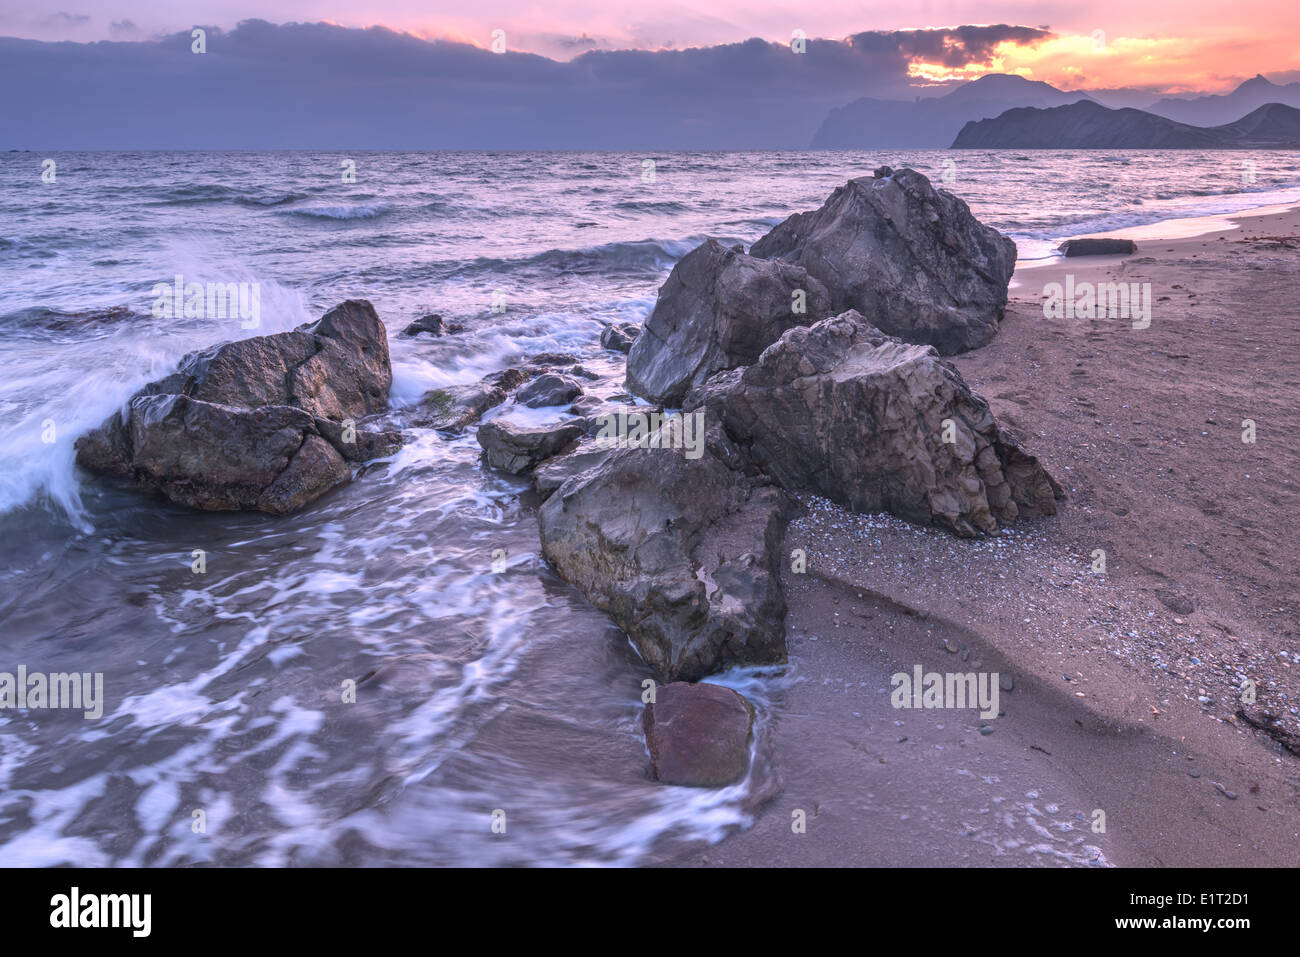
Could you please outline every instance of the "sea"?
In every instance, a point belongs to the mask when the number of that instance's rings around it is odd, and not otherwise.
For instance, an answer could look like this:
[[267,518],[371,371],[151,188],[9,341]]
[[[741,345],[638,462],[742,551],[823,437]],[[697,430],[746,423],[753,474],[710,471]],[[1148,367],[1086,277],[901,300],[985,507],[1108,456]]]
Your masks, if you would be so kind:
[[[527,481],[485,469],[472,430],[459,438],[413,429],[400,453],[364,467],[351,483],[290,516],[190,512],[80,472],[72,442],[188,353],[226,340],[293,329],[347,298],[370,299],[390,332],[394,408],[411,406],[429,389],[475,380],[541,352],[570,352],[602,379],[597,395],[620,392],[622,358],[598,345],[605,324],[643,321],[674,262],[707,238],[747,245],[792,213],[816,208],[835,187],[884,165],[918,168],[1016,241],[1024,266],[1049,258],[1062,238],[1300,201],[1300,155],[1292,152],[962,152],[432,153],[360,152],[7,152],[0,163],[0,671],[101,673],[104,714],[93,720],[69,710],[0,709],[0,866],[643,864],[746,828],[779,784],[763,760],[740,783],[713,791],[663,786],[651,780],[639,725],[646,668],[623,634],[542,560]],[[261,320],[154,318],[155,285],[184,282],[258,284]],[[756,706],[760,726],[780,717],[782,692],[800,678],[797,660],[787,667],[740,669],[710,679],[742,691]],[[400,329],[431,311],[465,328],[454,336],[401,338]]]

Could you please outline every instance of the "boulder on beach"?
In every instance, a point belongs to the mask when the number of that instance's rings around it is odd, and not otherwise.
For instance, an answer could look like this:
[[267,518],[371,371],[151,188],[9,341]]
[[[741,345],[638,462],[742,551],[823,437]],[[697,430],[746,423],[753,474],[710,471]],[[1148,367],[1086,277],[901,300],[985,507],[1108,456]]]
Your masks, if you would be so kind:
[[856,179],[837,189],[819,210],[793,215],[751,246],[750,256],[798,264],[828,289],[833,313],[854,309],[870,317],[878,328],[907,342],[933,345],[941,355],[952,355],[987,343],[996,332],[1006,307],[1008,286],[1016,261],[1016,246],[1009,238],[976,220],[963,200],[931,185],[925,175],[910,169],[880,168],[875,176]]
[[515,401],[519,404],[532,408],[539,408],[569,404],[584,394],[584,389],[577,380],[569,376],[552,372],[539,375],[516,393]]
[[727,786],[741,779],[747,771],[754,716],[752,705],[740,694],[723,686],[705,683],[675,682],[655,688],[654,700],[647,704],[642,715],[643,728],[656,780],[667,784],[713,788]]
[[984,399],[969,390],[958,371],[928,346],[907,344],[876,329],[857,312],[850,311],[808,327],[790,330],[752,366],[719,374],[689,395],[685,409],[703,408],[756,468],[788,490],[809,490],[861,512],[887,511],[914,522],[941,525],[961,535],[990,532],[1021,514],[1054,514],[1062,490],[1037,461],[1000,429]]
[[784,623],[785,603],[780,584],[778,549],[795,503],[781,490],[729,468],[707,448],[698,458],[687,458],[679,448],[619,448],[562,484],[538,510],[543,554],[562,578],[575,585],[627,633],[647,663],[665,680],[695,680],[732,665],[785,661]]
[[602,331],[600,338],[600,343],[603,348],[627,354],[633,343],[640,334],[642,328],[634,323],[627,322],[608,325]]
[[347,461],[361,461],[390,453],[400,446],[400,433],[366,431],[359,422],[385,410],[392,379],[386,332],[369,301],[353,300],[337,306],[316,322],[289,332],[229,342],[185,357],[174,373],[139,390],[121,410],[76,442],[78,464],[90,471],[123,477],[176,503],[204,510],[255,509],[278,514],[291,512],[351,477]]
[[673,268],[642,331],[630,348],[627,365],[627,388],[650,401],[676,407],[688,390],[718,371],[751,363],[788,328],[810,323],[827,315],[830,303],[825,287],[800,265],[760,259],[711,239],[682,258]]
[[1095,255],[1126,255],[1135,253],[1137,248],[1135,242],[1128,239],[1106,238],[1068,239],[1057,248],[1066,258]]
[[477,382],[430,390],[423,395],[407,418],[411,425],[456,434],[477,421],[490,409],[506,401],[511,393],[530,378],[530,373],[515,367],[486,375]]
[[558,455],[587,433],[590,424],[584,419],[571,419],[543,426],[526,426],[499,418],[481,424],[477,431],[477,440],[484,450],[484,458],[490,467],[518,475],[528,472],[544,461]]

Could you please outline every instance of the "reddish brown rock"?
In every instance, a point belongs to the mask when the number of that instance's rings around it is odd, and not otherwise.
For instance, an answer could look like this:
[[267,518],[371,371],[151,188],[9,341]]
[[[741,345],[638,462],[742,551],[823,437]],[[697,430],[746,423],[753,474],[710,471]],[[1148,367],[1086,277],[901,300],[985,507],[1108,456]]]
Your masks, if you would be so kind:
[[735,783],[743,777],[749,765],[749,745],[754,717],[753,708],[745,698],[731,689],[715,684],[676,682],[656,688],[654,701],[647,705],[643,713],[643,725],[656,779],[667,784],[715,788]]

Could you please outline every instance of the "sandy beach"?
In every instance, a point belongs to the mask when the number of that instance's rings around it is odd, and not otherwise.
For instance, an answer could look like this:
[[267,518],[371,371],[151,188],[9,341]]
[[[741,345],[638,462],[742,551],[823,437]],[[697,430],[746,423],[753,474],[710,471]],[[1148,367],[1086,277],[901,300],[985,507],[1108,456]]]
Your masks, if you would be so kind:
[[[808,550],[808,573],[784,575],[794,685],[762,741],[785,785],[748,830],[678,860],[713,865],[988,865],[1059,864],[1294,866],[1300,863],[1300,644],[1293,521],[1300,508],[1300,456],[1288,431],[1300,392],[1294,361],[1300,341],[1292,284],[1300,208],[1206,221],[1207,234],[1188,236],[1198,224],[1170,224],[1178,239],[1141,238],[1135,255],[1060,259],[1016,269],[1006,319],[993,342],[953,360],[967,381],[1066,488],[1069,500],[1055,517],[1023,521],[996,537],[968,541],[883,516],[858,516],[815,498],[787,533],[785,548]],[[974,711],[899,711],[889,705],[888,676],[917,664],[934,671],[995,670],[1013,676],[999,719],[983,722]],[[1153,307],[1149,328],[1124,319],[1045,319],[1042,289],[1070,273],[1081,282],[1151,283]],[[1243,679],[1257,685],[1255,704],[1242,704]],[[806,813],[806,834],[790,826],[799,811]],[[1242,441],[1247,418],[1255,423],[1255,442]]]

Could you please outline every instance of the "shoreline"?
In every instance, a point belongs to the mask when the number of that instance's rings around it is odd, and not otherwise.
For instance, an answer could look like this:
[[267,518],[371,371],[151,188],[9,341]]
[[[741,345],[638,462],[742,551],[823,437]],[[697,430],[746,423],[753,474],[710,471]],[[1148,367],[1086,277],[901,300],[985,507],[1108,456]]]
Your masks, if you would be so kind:
[[[1140,243],[1195,239],[1217,234],[1233,232],[1241,228],[1240,220],[1283,215],[1300,207],[1300,196],[1286,202],[1254,206],[1233,212],[1202,214],[1158,220],[1153,222],[1109,230],[1063,235],[1050,241],[1057,245],[1071,239],[1090,238],[1125,238]],[[1065,262],[1065,257],[1055,251],[1046,256],[1016,260],[1016,272]],[[1103,257],[1078,257],[1075,262],[1087,262]],[[1016,284],[1013,275],[1012,288]],[[1115,260],[1123,257],[1108,257]]]
[[[827,503],[791,523],[784,547],[808,549],[808,576],[786,575],[791,670],[802,677],[773,721],[774,763],[788,785],[749,829],[680,859],[690,864],[954,864],[1087,863],[1055,858],[1048,840],[1041,861],[985,837],[990,801],[1055,789],[1057,803],[1106,861],[1124,866],[1300,865],[1300,758],[1238,715],[1238,674],[1258,682],[1258,706],[1280,714],[1287,732],[1300,733],[1300,605],[1292,589],[1299,550],[1285,532],[1300,506],[1300,456],[1283,438],[1300,384],[1287,362],[1299,341],[1286,274],[1300,233],[1300,207],[1238,219],[1229,229],[1140,245],[1135,255],[1058,259],[1014,288],[1003,326],[992,342],[950,361],[1067,488],[1068,499],[1056,517],[1019,522],[1001,535],[967,542],[885,516],[856,515]],[[991,735],[981,736],[974,712],[892,712],[876,688],[879,654],[942,671],[959,669],[944,642],[964,643],[984,662],[998,661],[1016,681]],[[1151,327],[1138,331],[1127,321],[1043,318],[1039,288],[1066,273],[1152,283],[1157,294]],[[819,802],[829,815],[797,841],[786,839],[792,805]],[[997,779],[965,802],[940,800],[962,771]],[[845,714],[842,685],[854,684],[870,675],[855,717]],[[1097,808],[1108,814],[1108,833],[1092,835],[1086,818]],[[1243,444],[1238,422],[1256,418],[1262,438]],[[1094,548],[1107,552],[1107,574],[1090,571]],[[900,792],[889,784],[899,762],[911,778]],[[902,757],[917,739],[944,749]]]

